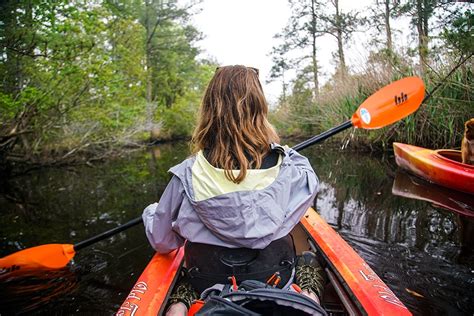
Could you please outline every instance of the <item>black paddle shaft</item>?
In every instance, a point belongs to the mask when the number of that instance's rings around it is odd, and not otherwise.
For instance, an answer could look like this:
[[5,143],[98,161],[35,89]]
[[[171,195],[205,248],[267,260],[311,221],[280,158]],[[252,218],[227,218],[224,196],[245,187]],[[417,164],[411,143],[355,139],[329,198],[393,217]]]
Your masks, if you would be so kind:
[[138,217],[138,218],[132,220],[124,224],[95,236],[88,239],[80,242],[74,245],[74,250],[76,251],[88,246],[92,244],[107,238],[120,232],[136,225],[142,222],[142,217]]
[[[74,250],[76,251],[121,232],[125,230],[138,224],[143,222],[142,217],[138,217],[124,224],[95,236],[88,239],[80,242],[74,245]],[[331,136],[351,127],[352,127],[352,123],[350,120],[325,132],[315,136],[293,147],[294,150],[299,151],[308,147],[316,143],[323,141]]]
[[353,126],[351,120],[348,120],[340,125],[330,129],[305,141],[304,141],[297,145],[292,148],[296,151],[299,151],[308,147],[314,144],[322,141],[340,132]]

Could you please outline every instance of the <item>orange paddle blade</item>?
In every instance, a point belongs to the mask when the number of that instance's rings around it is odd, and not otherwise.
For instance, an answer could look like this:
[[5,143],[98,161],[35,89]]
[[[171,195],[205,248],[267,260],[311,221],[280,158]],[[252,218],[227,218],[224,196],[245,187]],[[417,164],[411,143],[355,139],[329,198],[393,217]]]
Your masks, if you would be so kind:
[[56,269],[63,268],[74,257],[75,253],[74,246],[71,244],[48,244],[25,249],[7,256],[0,259],[0,276],[20,273],[24,270],[35,269]]
[[362,103],[352,117],[351,121],[354,127],[368,129],[375,129],[383,127],[393,123],[409,115],[418,109],[424,97],[425,89],[423,81],[417,77],[408,77],[389,84],[372,95]]

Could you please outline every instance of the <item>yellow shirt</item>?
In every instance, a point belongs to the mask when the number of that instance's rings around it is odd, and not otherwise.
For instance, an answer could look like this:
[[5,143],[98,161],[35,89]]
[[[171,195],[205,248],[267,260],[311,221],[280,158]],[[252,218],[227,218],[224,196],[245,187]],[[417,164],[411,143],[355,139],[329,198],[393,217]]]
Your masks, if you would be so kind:
[[[262,190],[271,184],[276,178],[279,172],[282,159],[281,154],[276,165],[267,169],[248,169],[247,174],[243,181],[238,184],[228,180],[225,176],[224,169],[217,168],[211,165],[204,156],[202,151],[199,151],[196,156],[196,160],[192,168],[192,184],[196,201],[202,201],[217,196],[238,191]],[[238,176],[239,170],[233,170],[234,175]]]

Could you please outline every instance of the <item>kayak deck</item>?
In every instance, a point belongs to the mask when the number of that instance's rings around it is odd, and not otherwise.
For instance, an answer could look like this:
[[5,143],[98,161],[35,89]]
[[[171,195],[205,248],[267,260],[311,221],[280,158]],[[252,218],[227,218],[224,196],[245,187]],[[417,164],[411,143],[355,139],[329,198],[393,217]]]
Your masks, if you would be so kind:
[[[321,303],[326,310],[334,314],[366,315],[412,315],[409,311],[381,279],[375,273],[369,266],[311,207],[302,219],[300,223],[292,232],[295,243],[297,254],[302,251],[311,249],[316,252],[328,276],[329,281],[326,287]],[[179,278],[184,256],[184,247],[165,255],[155,254],[118,311],[116,315],[155,315],[163,313],[168,298],[174,285]]]

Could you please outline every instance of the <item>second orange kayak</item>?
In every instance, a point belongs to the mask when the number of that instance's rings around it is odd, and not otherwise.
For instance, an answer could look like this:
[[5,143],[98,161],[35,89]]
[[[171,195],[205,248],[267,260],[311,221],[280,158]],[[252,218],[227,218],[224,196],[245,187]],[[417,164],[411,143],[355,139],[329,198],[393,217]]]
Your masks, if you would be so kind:
[[395,142],[393,145],[397,165],[402,168],[412,173],[437,184],[467,193],[474,194],[474,166],[465,164],[461,162],[461,152],[456,150],[448,150],[444,149],[438,150],[433,150],[411,145]]

